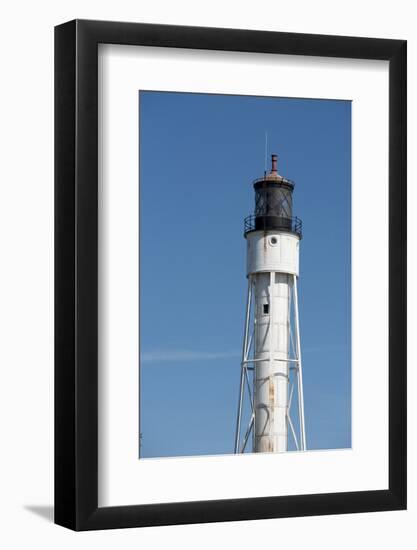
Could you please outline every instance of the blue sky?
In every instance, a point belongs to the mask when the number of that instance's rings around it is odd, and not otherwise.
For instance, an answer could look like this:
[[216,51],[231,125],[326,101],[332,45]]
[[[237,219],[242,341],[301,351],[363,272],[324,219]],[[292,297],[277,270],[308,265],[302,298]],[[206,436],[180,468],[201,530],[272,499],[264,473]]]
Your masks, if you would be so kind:
[[265,131],[268,135],[268,153],[278,153],[278,173],[296,182],[293,213],[304,221],[300,255],[299,300],[307,442],[308,449],[346,448],[351,446],[350,343],[350,218],[351,104],[347,101],[271,98],[159,92],[140,92],[140,285],[141,407],[142,457],[153,457],[229,453],[233,450],[247,281],[245,273],[245,241],[243,237],[243,218],[253,212],[254,198],[252,180],[262,176],[265,162]]

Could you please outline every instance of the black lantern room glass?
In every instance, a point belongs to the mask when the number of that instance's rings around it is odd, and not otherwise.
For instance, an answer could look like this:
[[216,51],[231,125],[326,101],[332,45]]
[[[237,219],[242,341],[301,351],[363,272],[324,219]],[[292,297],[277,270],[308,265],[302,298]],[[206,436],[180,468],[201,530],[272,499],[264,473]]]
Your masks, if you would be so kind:
[[274,181],[262,180],[255,183],[255,209],[254,213],[255,217],[255,229],[287,229],[291,230],[292,222],[292,198],[293,184],[288,181],[283,179],[282,181]]

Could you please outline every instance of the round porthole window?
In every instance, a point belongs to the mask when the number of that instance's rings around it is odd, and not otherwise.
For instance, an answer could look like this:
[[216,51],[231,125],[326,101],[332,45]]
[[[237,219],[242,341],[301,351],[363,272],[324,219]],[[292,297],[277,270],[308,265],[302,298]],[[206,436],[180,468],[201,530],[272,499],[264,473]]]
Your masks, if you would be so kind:
[[275,246],[278,242],[278,241],[277,237],[273,236],[269,238],[270,245]]

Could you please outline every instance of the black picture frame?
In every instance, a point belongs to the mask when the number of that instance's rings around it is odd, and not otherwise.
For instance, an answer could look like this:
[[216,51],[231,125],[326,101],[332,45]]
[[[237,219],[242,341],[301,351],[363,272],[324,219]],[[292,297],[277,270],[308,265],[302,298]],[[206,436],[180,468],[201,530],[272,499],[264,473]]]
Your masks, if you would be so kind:
[[[55,523],[76,530],[86,530],[269,518],[395,510],[406,509],[406,40],[396,40],[241,30],[79,20],[74,20],[55,27]],[[109,507],[98,507],[98,352],[97,347],[98,325],[98,83],[98,45],[103,43],[345,58],[389,60],[389,489],[385,490],[172,503]]]

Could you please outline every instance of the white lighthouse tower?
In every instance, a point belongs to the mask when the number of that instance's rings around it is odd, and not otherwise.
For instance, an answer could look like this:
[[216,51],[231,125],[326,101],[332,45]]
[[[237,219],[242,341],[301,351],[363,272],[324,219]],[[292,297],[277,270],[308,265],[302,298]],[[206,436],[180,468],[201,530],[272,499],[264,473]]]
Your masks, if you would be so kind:
[[[292,195],[295,183],[277,174],[277,155],[272,155],[272,170],[254,182],[255,198],[255,214],[246,218],[244,235],[247,242],[247,268],[248,288],[235,443],[235,453],[243,453],[251,439],[253,452],[287,452],[291,436],[296,450],[306,450],[302,369],[298,307],[297,281],[299,273],[299,246],[302,235],[302,225],[300,220],[292,215]],[[248,423],[242,426],[245,410],[249,408]],[[246,398],[248,407],[244,407]]]

